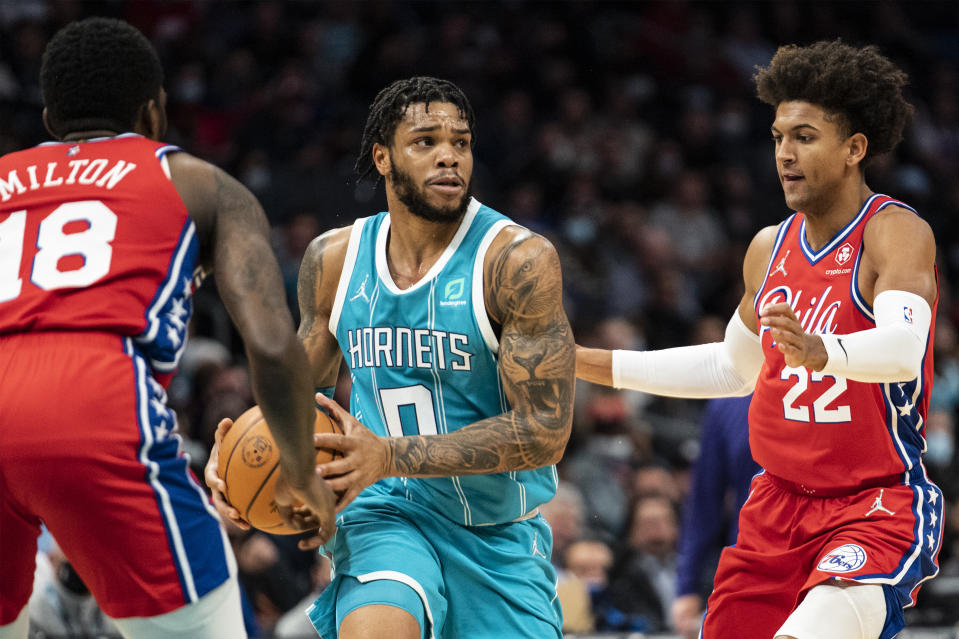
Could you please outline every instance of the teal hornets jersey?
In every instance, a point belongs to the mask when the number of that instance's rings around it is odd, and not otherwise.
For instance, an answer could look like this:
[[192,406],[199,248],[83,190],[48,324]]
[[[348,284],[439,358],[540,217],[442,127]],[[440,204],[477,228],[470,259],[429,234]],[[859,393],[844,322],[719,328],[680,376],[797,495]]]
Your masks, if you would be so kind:
[[[483,284],[484,255],[496,235],[513,221],[473,199],[453,239],[427,275],[404,291],[395,286],[387,265],[386,248],[391,219],[386,212],[354,222],[329,324],[339,344],[352,378],[350,413],[379,436],[440,435],[510,410],[502,387],[497,358],[498,340],[486,312]],[[498,524],[524,518],[554,495],[557,477],[554,466],[499,474],[432,478],[387,478],[366,489],[407,499],[429,506],[450,519],[467,526]]]

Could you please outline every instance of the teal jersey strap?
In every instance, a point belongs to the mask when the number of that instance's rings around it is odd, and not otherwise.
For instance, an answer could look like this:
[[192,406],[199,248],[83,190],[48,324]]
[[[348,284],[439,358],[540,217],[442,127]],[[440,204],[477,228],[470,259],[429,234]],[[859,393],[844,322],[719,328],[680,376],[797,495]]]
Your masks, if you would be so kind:
[[[321,387],[315,388],[315,392],[323,395],[332,400],[334,395],[335,390],[335,386],[331,386],[329,387]],[[317,404],[316,405],[317,408],[325,413],[326,411]]]

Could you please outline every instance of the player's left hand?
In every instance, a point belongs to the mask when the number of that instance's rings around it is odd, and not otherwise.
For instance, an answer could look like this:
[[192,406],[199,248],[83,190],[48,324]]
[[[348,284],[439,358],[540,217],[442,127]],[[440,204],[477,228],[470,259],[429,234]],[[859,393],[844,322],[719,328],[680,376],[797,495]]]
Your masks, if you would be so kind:
[[827,363],[827,354],[821,338],[817,335],[806,333],[801,326],[798,319],[789,305],[785,303],[769,304],[760,310],[761,326],[770,328],[770,334],[778,350],[784,355],[786,366],[791,367],[805,367],[819,372]]
[[342,456],[316,468],[337,495],[336,512],[341,512],[363,489],[388,475],[391,452],[388,438],[376,435],[335,402],[321,394],[316,394],[316,402],[339,426],[343,434],[327,433],[314,434],[314,443],[317,448],[328,448],[340,451]]
[[219,450],[224,436],[233,424],[233,420],[225,417],[218,424],[215,434],[214,445],[210,453],[204,472],[205,482],[210,489],[213,502],[216,509],[222,518],[231,522],[243,530],[249,530],[251,526],[241,516],[239,511],[229,503],[225,496],[226,484],[219,476],[218,471]]

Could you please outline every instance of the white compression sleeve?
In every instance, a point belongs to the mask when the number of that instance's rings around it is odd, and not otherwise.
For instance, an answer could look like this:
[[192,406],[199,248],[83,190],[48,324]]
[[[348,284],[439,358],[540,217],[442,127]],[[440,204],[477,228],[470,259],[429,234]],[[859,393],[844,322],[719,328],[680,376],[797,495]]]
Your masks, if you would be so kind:
[[728,324],[723,342],[651,351],[612,351],[612,379],[614,387],[635,390],[653,394],[677,397],[694,398],[746,395],[752,391],[764,358],[759,337],[747,328],[736,311]]
[[876,327],[853,333],[841,335],[821,335],[828,357],[823,373],[844,377],[857,381],[879,383],[909,381],[920,375],[931,322],[931,310],[924,298],[914,294],[897,290],[885,290],[875,297],[873,307]]

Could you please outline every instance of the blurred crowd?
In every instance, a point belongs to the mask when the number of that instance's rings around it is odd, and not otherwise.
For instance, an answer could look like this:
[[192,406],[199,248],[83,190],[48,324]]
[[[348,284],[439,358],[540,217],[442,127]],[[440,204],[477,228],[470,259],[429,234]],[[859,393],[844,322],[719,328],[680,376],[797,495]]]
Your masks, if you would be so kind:
[[[400,76],[436,75],[461,85],[477,112],[474,191],[478,199],[549,238],[562,254],[566,306],[579,344],[609,348],[658,348],[719,340],[742,291],[741,263],[754,232],[788,215],[775,171],[769,129],[773,112],[755,98],[751,76],[781,45],[841,37],[852,44],[874,43],[909,73],[915,118],[897,152],[876,159],[866,172],[869,186],[915,206],[936,232],[941,296],[935,343],[936,376],[927,423],[927,469],[949,500],[939,579],[927,585],[906,621],[919,626],[959,623],[959,552],[959,478],[955,449],[959,380],[956,289],[959,265],[959,4],[953,1],[814,2],[580,1],[371,1],[259,2],[142,0],[0,2],[0,154],[45,141],[37,76],[45,41],[67,21],[96,14],[122,17],[141,29],[156,45],[166,72],[170,125],[167,140],[232,172],[260,198],[268,214],[294,315],[296,277],[303,250],[315,235],[386,207],[382,193],[373,183],[357,184],[352,169],[369,103],[379,89]],[[728,526],[735,521],[735,499],[723,497],[714,549],[690,566],[681,553],[706,422],[705,402],[663,399],[579,384],[573,436],[560,467],[561,490],[545,511],[556,535],[554,553],[569,631],[696,632],[683,595],[705,597]],[[197,293],[191,341],[170,391],[184,442],[200,475],[219,418],[237,416],[253,403],[238,338],[209,283]],[[294,539],[233,530],[252,637],[309,636],[301,610],[329,578],[324,559],[296,550]],[[57,557],[41,566],[61,591]],[[345,378],[337,391],[345,403]]]

